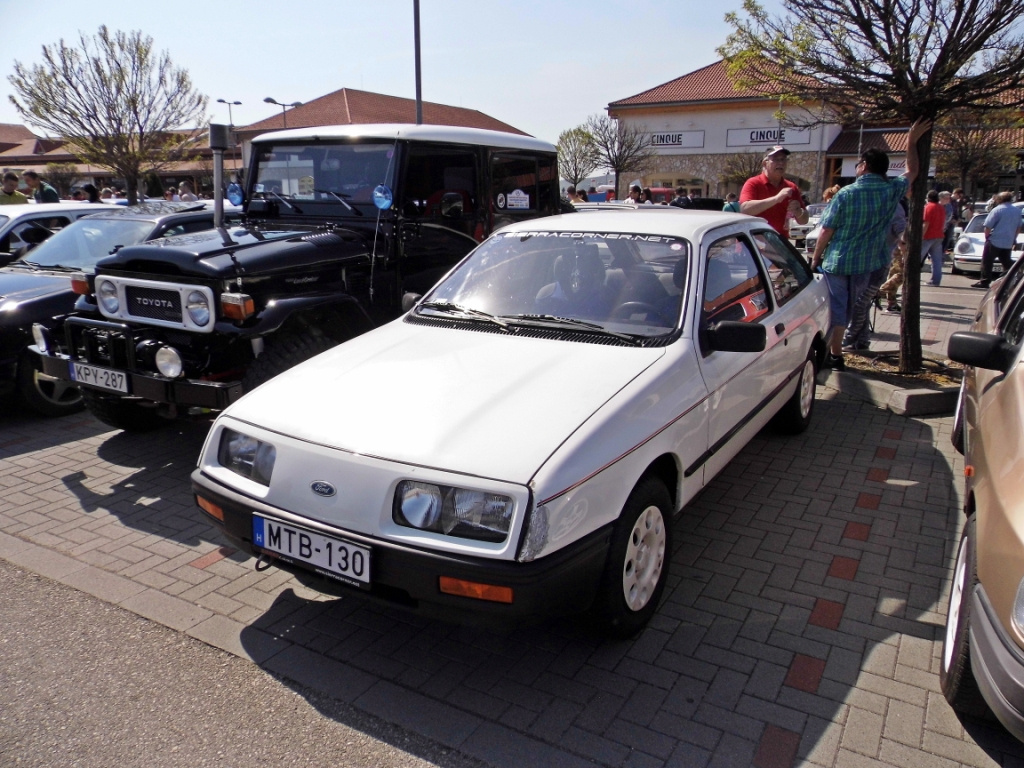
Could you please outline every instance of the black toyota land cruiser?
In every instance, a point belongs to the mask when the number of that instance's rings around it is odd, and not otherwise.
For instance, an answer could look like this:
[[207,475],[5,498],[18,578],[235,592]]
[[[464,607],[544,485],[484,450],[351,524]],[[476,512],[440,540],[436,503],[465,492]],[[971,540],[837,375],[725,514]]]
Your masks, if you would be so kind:
[[94,275],[80,275],[75,312],[54,324],[36,326],[34,335],[43,373],[80,384],[89,410],[104,423],[127,430],[151,429],[169,418],[223,408],[254,387],[293,365],[403,313],[403,295],[423,293],[494,229],[514,221],[555,213],[560,209],[556,148],[531,137],[492,131],[425,125],[362,125],[291,130],[262,135],[253,141],[243,224],[121,249],[98,264]]

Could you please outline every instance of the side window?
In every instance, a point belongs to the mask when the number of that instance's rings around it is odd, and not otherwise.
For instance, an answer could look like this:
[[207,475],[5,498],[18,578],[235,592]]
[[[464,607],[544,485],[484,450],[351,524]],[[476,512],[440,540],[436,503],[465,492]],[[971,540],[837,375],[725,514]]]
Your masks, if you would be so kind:
[[814,279],[807,264],[778,233],[773,230],[755,232],[753,238],[761,257],[762,263],[767,274],[778,304],[782,305]]
[[542,203],[539,196],[540,188],[539,166],[535,157],[526,156],[494,155],[492,162],[492,200],[496,211],[509,214],[522,213],[540,210]]
[[[12,251],[29,244],[37,244],[54,232],[59,230],[71,223],[69,218],[62,216],[50,216],[45,218],[29,220],[13,227],[10,233],[10,247]],[[29,230],[36,230],[37,232],[29,235],[24,234]],[[43,232],[47,236],[40,239],[38,232]],[[44,232],[49,229],[49,233]]]
[[465,215],[473,214],[477,207],[477,174],[474,154],[470,152],[413,146],[409,152],[403,195],[403,210],[406,215],[417,215],[448,220],[459,220]]
[[748,322],[754,322],[769,311],[769,303],[765,286],[749,244],[745,240],[732,236],[717,241],[709,247],[704,293],[703,307],[705,322],[714,322],[726,320]]
[[1024,289],[1017,290],[1017,295],[1008,301],[1008,305],[1003,315],[1000,319],[1001,335],[1011,345],[1020,345],[1024,338]]

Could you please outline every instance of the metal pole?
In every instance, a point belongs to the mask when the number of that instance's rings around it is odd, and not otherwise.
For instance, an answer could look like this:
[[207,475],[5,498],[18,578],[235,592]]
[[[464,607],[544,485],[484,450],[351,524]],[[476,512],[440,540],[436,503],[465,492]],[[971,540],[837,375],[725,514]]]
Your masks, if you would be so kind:
[[419,0],[414,0],[414,27],[415,69],[416,109],[416,124],[420,126],[423,122],[422,103],[421,78],[420,32],[419,11]]

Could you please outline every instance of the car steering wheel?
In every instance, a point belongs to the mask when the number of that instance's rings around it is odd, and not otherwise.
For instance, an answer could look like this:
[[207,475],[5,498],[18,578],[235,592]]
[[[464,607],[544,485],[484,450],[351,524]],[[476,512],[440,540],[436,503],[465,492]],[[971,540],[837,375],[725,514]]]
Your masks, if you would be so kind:
[[642,313],[646,316],[653,316],[660,324],[671,327],[673,323],[667,321],[664,315],[653,305],[645,302],[635,301],[630,301],[621,304],[614,308],[611,313],[610,317],[614,319],[629,319],[633,315]]

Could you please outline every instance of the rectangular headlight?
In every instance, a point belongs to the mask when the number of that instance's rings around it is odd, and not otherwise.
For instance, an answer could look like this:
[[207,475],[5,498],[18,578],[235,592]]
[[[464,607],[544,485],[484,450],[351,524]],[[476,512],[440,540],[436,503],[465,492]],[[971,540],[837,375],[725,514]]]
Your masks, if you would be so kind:
[[513,499],[503,495],[415,481],[406,480],[398,484],[393,503],[393,520],[399,525],[464,538],[493,542],[505,541],[510,529],[514,507]]
[[268,487],[276,458],[276,447],[231,429],[225,428],[222,433],[218,453],[218,460],[221,465],[247,479]]

